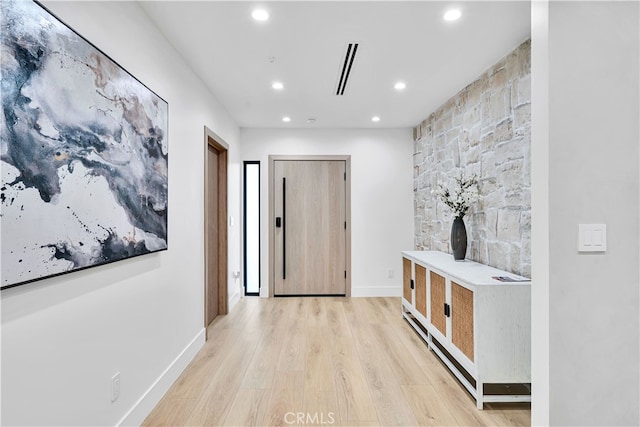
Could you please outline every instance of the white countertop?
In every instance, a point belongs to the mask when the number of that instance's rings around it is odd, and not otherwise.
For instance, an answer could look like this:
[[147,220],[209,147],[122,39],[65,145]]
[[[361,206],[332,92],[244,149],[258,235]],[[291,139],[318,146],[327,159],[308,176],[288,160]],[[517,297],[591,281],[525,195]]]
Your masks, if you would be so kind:
[[[461,261],[455,261],[453,255],[437,251],[403,251],[402,255],[419,263],[432,267],[469,284],[476,285],[498,285],[502,286],[507,285],[527,286],[531,285],[530,279],[469,260]],[[500,281],[492,277],[507,277],[517,281]]]

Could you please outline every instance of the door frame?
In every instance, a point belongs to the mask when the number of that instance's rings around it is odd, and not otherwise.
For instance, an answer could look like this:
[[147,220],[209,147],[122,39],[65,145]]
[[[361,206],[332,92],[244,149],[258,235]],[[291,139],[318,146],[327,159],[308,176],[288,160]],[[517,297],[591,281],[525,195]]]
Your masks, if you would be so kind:
[[275,161],[287,160],[292,161],[325,161],[330,160],[341,161],[345,161],[346,178],[345,183],[345,219],[347,223],[345,241],[345,267],[347,272],[345,286],[345,297],[351,297],[351,172],[350,167],[351,155],[268,155],[269,208],[269,278],[268,285],[269,297],[274,297],[275,281],[275,214],[274,198],[275,194]]
[[[228,231],[227,226],[228,196],[228,179],[227,175],[228,167],[228,144],[221,138],[205,126],[204,131],[204,204],[203,208],[204,214],[204,285],[204,325],[206,330],[208,315],[208,286],[210,274],[217,274],[218,282],[218,315],[228,314],[228,279]],[[218,189],[217,193],[218,203],[218,238],[217,247],[219,271],[215,272],[209,271],[207,260],[209,255],[209,246],[208,227],[210,219],[207,209],[209,200],[209,182],[208,151],[209,145],[218,152]]]

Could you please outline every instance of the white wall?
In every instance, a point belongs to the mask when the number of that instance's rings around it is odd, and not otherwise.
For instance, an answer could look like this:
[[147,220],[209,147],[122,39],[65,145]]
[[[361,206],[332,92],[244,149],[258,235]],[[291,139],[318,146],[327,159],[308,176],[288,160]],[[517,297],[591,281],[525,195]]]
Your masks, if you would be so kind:
[[[208,126],[230,146],[229,189],[229,214],[239,219],[239,129],[227,113],[158,33],[134,2],[58,2],[46,4],[66,22],[166,100],[169,106],[169,250],[2,291],[2,425],[107,425],[140,423],[186,363],[204,342],[203,255],[203,211],[204,125]],[[229,273],[240,268],[240,242],[238,222],[229,231]],[[121,397],[112,404],[110,398],[111,376],[121,372]],[[230,278],[230,296],[237,299],[237,288]]]
[[[261,235],[262,241],[261,264],[261,295],[266,296],[268,292],[269,275],[268,262],[268,155],[351,155],[351,240],[352,296],[397,296],[401,295],[402,275],[401,250],[413,250],[414,240],[413,211],[413,141],[410,129],[334,129],[330,130],[312,129],[241,129],[241,160],[259,160],[261,164]],[[394,270],[394,278],[388,278],[386,272],[390,268]]]
[[[549,322],[550,424],[558,425],[639,425],[640,380],[639,329],[640,298],[639,251],[639,103],[640,99],[639,48],[639,2],[559,2],[551,1],[549,5],[549,300],[550,307]],[[607,252],[595,254],[577,253],[577,232],[579,223],[607,223]]]

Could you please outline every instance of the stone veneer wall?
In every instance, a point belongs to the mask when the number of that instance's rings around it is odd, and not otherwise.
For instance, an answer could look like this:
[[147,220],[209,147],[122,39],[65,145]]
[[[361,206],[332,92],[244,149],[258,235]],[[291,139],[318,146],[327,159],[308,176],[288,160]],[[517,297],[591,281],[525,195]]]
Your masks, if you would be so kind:
[[467,259],[476,261],[529,277],[531,273],[530,138],[531,133],[530,82],[530,40],[527,40],[434,112],[414,129],[414,201],[416,237],[415,244],[417,250],[438,250],[451,253],[449,242],[453,218],[451,210],[430,192],[441,181],[451,189],[454,176],[476,174],[479,179],[480,200],[473,206],[464,218],[468,235]]

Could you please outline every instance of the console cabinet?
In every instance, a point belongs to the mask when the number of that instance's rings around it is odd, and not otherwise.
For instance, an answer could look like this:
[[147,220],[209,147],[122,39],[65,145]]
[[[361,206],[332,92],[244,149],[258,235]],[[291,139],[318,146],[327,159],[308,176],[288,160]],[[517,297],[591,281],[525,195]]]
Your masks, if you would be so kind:
[[[471,394],[476,400],[478,409],[482,409],[485,402],[498,402],[531,401],[530,388],[530,338],[531,282],[526,278],[468,260],[461,262],[454,261],[452,255],[435,251],[404,251],[403,255],[403,285],[402,314]],[[505,277],[514,281],[501,281],[494,277]]]

